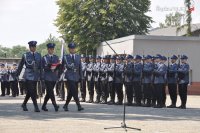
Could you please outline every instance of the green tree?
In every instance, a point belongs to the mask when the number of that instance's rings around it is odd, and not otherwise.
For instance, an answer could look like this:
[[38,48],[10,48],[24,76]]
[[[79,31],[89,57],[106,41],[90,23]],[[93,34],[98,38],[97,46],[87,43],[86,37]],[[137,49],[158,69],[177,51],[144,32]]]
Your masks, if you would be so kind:
[[174,13],[176,14],[171,13],[166,15],[165,22],[166,23],[159,23],[159,27],[161,28],[170,27],[171,26],[172,27],[176,26],[174,27],[177,27],[181,25],[181,22],[183,14],[182,14],[178,12]]
[[[129,35],[136,34],[145,34],[148,32],[148,28],[150,28],[150,23],[152,22],[152,18],[144,14],[149,11],[150,4],[150,0],[94,0],[58,0],[57,5],[59,6],[59,10],[57,18],[55,23],[63,37],[64,41],[68,43],[73,41],[78,44],[80,53],[85,53],[88,48],[90,52],[97,47],[99,43],[105,40],[113,39]],[[97,34],[102,33],[103,35]]]
[[28,51],[28,49],[24,46],[16,45],[18,46],[13,46],[11,50],[11,57],[18,58],[19,58],[23,55],[22,54]]
[[43,56],[47,54],[47,46],[45,46],[49,43],[55,43],[56,44],[55,51],[54,51],[56,55],[60,56],[61,50],[61,45],[62,45],[60,40],[59,39],[55,37],[50,34],[46,41],[43,43],[38,45],[37,48],[37,50],[40,54],[41,52],[42,57]]
[[7,58],[11,57],[11,49],[10,48],[2,47],[0,44],[0,58]]

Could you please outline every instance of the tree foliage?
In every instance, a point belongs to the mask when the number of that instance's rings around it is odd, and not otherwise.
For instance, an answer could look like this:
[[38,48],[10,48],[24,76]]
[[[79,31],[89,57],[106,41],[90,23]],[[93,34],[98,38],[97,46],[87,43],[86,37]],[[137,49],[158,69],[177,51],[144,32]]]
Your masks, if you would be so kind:
[[[126,36],[134,34],[145,34],[148,32],[148,28],[150,28],[150,23],[152,22],[152,18],[146,15],[149,10],[150,0],[58,0],[57,5],[59,6],[59,10],[57,18],[55,23],[63,37],[64,40],[68,43],[73,41],[78,44],[80,52],[85,53],[88,48],[91,50],[96,48],[100,42],[104,40],[108,40]],[[87,51],[90,52],[92,51]]]

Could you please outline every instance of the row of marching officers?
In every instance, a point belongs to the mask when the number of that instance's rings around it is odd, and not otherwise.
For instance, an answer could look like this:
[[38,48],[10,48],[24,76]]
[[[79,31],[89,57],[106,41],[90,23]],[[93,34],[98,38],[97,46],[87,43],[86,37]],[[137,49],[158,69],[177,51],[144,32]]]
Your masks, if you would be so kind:
[[[173,55],[170,59],[158,54],[153,57],[149,55],[142,57],[139,55],[134,56],[130,55],[125,56],[109,56],[109,55],[102,57],[98,56],[94,57],[90,55],[87,57],[82,56],[82,77],[80,90],[82,98],[80,102],[97,103],[112,105],[122,105],[124,97],[123,92],[123,86],[124,84],[127,96],[127,106],[143,106],[148,107],[161,108],[166,107],[166,86],[168,86],[170,97],[172,102],[171,105],[167,106],[169,108],[176,108],[177,94],[178,90],[181,101],[181,105],[177,108],[186,109],[187,93],[187,87],[189,83],[189,65],[187,62],[188,56],[184,55],[179,56]],[[86,84],[88,89],[89,95],[89,99],[90,100],[86,101]],[[96,98],[94,102],[94,89],[96,92]],[[117,102],[115,102],[115,96],[117,96]],[[110,101],[106,100],[110,97]],[[89,57],[89,63],[87,60]]]
[[[44,82],[45,84],[46,93],[42,107],[43,112],[44,111],[48,111],[47,107],[46,106],[50,98],[56,112],[57,110],[58,112],[59,107],[56,102],[54,92],[54,88],[59,81],[59,78],[63,76],[67,79],[66,84],[68,92],[67,95],[67,99],[65,104],[63,108],[64,108],[65,111],[68,111],[68,105],[72,97],[73,97],[77,105],[78,109],[78,111],[80,111],[84,109],[80,104],[78,96],[78,83],[80,82],[81,76],[81,59],[80,55],[76,54],[75,47],[77,46],[73,43],[68,44],[69,51],[70,53],[63,56],[62,62],[61,63],[58,57],[58,56],[54,54],[55,43],[48,43],[47,45],[47,49],[48,53],[45,56],[41,57],[41,54],[36,51],[36,46],[37,42],[35,41],[30,41],[29,43],[28,41],[30,51],[27,52],[22,55],[22,58],[20,63],[16,72],[16,77],[19,77],[20,73],[25,65],[25,69],[24,76],[27,92],[25,98],[22,105],[21,106],[23,110],[24,111],[28,111],[27,104],[27,103],[30,97],[32,99],[35,110],[35,112],[40,112],[40,109],[38,108],[37,99],[36,101],[37,95],[37,85],[38,81]],[[40,88],[43,88],[41,82],[40,84]]]

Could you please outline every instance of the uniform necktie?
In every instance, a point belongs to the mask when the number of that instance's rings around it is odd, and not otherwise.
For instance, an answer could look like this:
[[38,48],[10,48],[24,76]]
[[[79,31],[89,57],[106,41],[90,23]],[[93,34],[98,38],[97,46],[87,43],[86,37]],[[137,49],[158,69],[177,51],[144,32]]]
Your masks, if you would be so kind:
[[50,62],[52,63],[53,59],[53,56],[50,56],[51,58]]
[[33,58],[35,62],[35,56],[34,52],[32,53],[33,57]]
[[72,56],[72,60],[74,63],[75,58],[73,53]]

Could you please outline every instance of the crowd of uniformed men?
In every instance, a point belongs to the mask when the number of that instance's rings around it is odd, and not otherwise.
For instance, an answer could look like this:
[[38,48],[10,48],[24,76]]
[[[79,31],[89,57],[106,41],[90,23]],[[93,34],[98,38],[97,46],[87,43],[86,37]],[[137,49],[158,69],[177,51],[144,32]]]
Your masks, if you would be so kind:
[[[112,105],[123,105],[124,93],[126,93],[127,99],[126,105],[131,106],[139,106],[159,108],[167,107],[170,108],[176,108],[177,96],[177,91],[180,95],[181,105],[177,108],[186,109],[187,95],[187,89],[189,82],[189,65],[187,62],[188,57],[185,55],[166,57],[159,54],[155,56],[148,55],[144,56],[136,55],[135,56],[129,55],[107,55],[102,57],[89,55],[87,56],[76,54],[76,46],[73,42],[68,45],[69,53],[63,56],[62,60],[59,60],[58,56],[54,54],[54,50],[55,44],[51,43],[46,44],[48,53],[45,56],[41,57],[40,53],[36,52],[36,41],[28,42],[30,51],[22,55],[22,59],[18,66],[14,63],[12,67],[6,68],[4,64],[1,64],[0,74],[1,76],[1,96],[10,95],[10,89],[11,87],[13,97],[19,96],[18,81],[21,94],[26,94],[22,107],[24,111],[29,111],[26,105],[30,97],[32,100],[35,108],[35,112],[40,112],[37,103],[37,96],[40,95],[45,94],[44,101],[42,108],[43,111],[48,111],[46,104],[50,98],[56,112],[60,108],[56,103],[54,92],[54,88],[56,88],[56,94],[61,96],[64,101],[65,97],[64,85],[67,89],[67,96],[66,101],[63,107],[65,111],[68,111],[68,105],[72,98],[75,100],[79,111],[84,110],[80,104],[80,102],[96,103]],[[166,106],[166,86],[167,86],[171,101],[171,105]],[[78,86],[80,85],[81,100],[79,100],[78,93]],[[89,94],[88,98],[86,102],[86,94]],[[125,87],[125,91],[123,91],[123,84]]]

